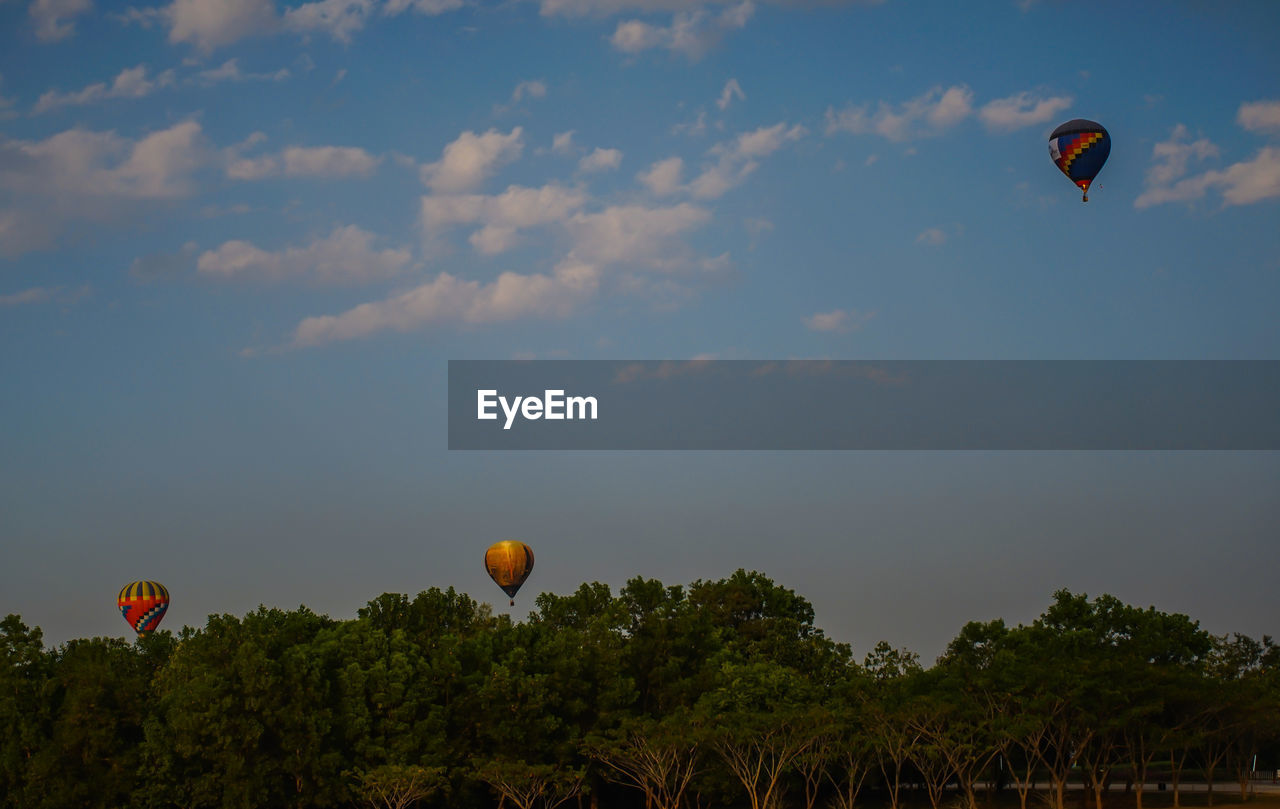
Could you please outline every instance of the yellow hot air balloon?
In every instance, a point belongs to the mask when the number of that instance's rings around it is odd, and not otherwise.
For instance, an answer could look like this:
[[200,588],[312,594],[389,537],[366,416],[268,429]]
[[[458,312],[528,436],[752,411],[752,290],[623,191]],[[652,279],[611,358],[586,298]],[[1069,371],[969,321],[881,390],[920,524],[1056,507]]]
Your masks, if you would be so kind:
[[511,599],[511,606],[514,606],[514,597],[533,569],[534,563],[534,554],[527,544],[515,541],[501,541],[490,546],[485,555],[485,567],[490,576]]

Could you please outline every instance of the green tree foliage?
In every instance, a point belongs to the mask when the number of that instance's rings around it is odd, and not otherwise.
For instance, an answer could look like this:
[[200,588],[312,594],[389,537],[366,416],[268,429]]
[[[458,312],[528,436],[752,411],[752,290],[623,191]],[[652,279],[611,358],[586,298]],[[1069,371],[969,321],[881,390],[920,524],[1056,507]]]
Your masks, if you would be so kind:
[[34,776],[33,761],[48,741],[42,720],[46,710],[46,686],[52,666],[52,659],[44,652],[41,630],[28,628],[17,616],[8,615],[0,624],[0,726],[6,730],[0,736],[0,805],[8,809],[16,809],[28,804],[23,800],[28,784]]
[[382,765],[371,770],[358,774],[359,792],[362,798],[375,809],[407,809],[438,792],[446,783],[443,767],[428,768],[419,766]]
[[654,809],[681,809],[686,791],[701,768],[704,733],[697,717],[681,708],[661,721],[642,716],[632,718],[601,736],[593,736],[584,742],[584,749],[592,759],[604,765],[604,777],[611,782],[638,790],[643,794],[645,805]]
[[1025,809],[1039,786],[1055,809],[1064,809],[1067,779],[1082,782],[1095,809],[1113,781],[1129,784],[1138,805],[1154,770],[1171,774],[1176,806],[1185,774],[1237,783],[1246,796],[1254,756],[1280,767],[1280,649],[1268,638],[1212,637],[1188,617],[1062,591],[1035,622],[1011,628],[1001,621],[966,624],[936,663],[926,668],[915,654],[881,641],[856,665],[849,647],[825,638],[806,599],[757,572],[739,571],[724,579],[676,587],[637,577],[615,595],[606,584],[585,584],[569,595],[540,595],[526,620],[517,622],[451,589],[378,596],[350,620],[333,620],[306,610],[259,609],[243,617],[211,616],[203,627],[124,640],[92,638],[46,649],[40,631],[9,615],[0,630],[0,809],[143,807],[147,809],[322,809],[354,806],[542,809],[567,803],[663,809],[718,805],[776,809],[825,805],[851,809],[873,791],[874,802],[899,807],[914,783],[922,788],[909,802],[977,809],[982,783],[1013,785]]
[[578,795],[582,787],[583,773],[574,769],[552,765],[532,763],[517,758],[499,757],[476,764],[474,772],[475,777],[489,786],[506,801],[510,801],[519,809],[553,809]]

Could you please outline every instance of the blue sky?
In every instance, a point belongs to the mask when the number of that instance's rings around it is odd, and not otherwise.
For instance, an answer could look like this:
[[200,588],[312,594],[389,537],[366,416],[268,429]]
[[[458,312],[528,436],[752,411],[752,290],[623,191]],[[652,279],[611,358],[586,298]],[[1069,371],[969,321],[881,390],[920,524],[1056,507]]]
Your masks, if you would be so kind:
[[[125,632],[110,600],[125,581],[155,577],[175,594],[168,624],[202,623],[206,614],[301,603],[343,617],[380,592],[450,585],[496,600],[478,559],[493,539],[526,539],[539,553],[531,589],[564,592],[589,579],[619,584],[637,573],[677,583],[755,566],[811,598],[827,631],[864,651],[882,637],[932,655],[970,617],[1032,618],[1060,585],[1192,613],[1215,631],[1271,632],[1280,603],[1263,571],[1274,558],[1280,464],[1270,453],[459,454],[445,450],[444,377],[448,358],[1280,359],[1280,7],[1271,2],[1098,6],[1052,2],[698,3],[670,0],[209,2],[124,7],[88,0],[0,0],[0,545],[0,608],[45,627],[51,639]],[[1103,122],[1114,146],[1087,204],[1048,159],[1047,133],[1075,116]]]

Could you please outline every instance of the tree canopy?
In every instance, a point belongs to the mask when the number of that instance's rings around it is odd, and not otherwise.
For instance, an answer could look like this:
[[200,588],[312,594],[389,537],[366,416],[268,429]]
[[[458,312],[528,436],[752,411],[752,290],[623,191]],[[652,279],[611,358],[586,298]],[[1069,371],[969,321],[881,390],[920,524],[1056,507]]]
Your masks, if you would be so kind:
[[1280,648],[1268,637],[1212,636],[1189,617],[1061,590],[1033,623],[1012,627],[999,620],[964,625],[936,663],[924,665],[915,653],[881,641],[858,663],[849,646],[826,638],[807,599],[760,573],[741,570],[724,579],[673,586],[637,577],[615,594],[603,583],[582,584],[572,595],[541,594],[526,621],[515,621],[452,589],[377,596],[351,620],[334,620],[303,608],[211,616],[203,627],[157,632],[130,643],[110,638],[79,639],[46,649],[41,632],[8,615],[0,629],[0,808],[118,807],[217,809],[447,806],[452,807],[599,805],[664,809],[714,805],[812,809],[819,800],[846,809],[863,800],[898,808],[906,791],[937,809],[949,798],[975,809],[982,788],[1014,787],[1024,808],[1038,781],[1052,809],[1063,809],[1069,779],[1099,808],[1113,780],[1132,788],[1139,809],[1144,786],[1158,779],[1178,785],[1194,777],[1230,781],[1244,794],[1255,755],[1275,768],[1280,734]]

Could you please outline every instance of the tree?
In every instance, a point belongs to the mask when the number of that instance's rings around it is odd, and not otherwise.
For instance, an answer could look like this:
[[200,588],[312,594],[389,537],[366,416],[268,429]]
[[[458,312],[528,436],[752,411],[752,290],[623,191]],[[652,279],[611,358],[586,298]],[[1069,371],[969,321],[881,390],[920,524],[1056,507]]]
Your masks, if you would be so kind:
[[606,778],[615,783],[639,790],[644,795],[646,807],[653,809],[680,809],[684,796],[701,765],[701,733],[697,722],[683,709],[662,720],[655,720],[642,717],[634,719],[604,736],[591,739],[584,745],[589,755],[606,766]]
[[151,672],[137,648],[116,637],[71,640],[51,653],[49,675],[43,689],[42,731],[46,740],[28,761],[25,807],[109,807],[127,804],[137,784],[139,751],[150,693]]
[[239,620],[232,616],[212,616],[205,629],[185,637],[157,679],[158,721],[147,725],[146,743],[149,783],[145,800],[153,805],[216,806],[225,809],[250,809],[267,803],[279,806],[330,806],[349,798],[350,787],[339,775],[348,763],[340,744],[331,689],[341,658],[339,645],[315,642],[319,634],[335,623],[304,608],[291,612],[261,608]]
[[51,662],[43,647],[42,633],[39,628],[29,629],[17,615],[8,615],[0,623],[0,726],[6,730],[0,736],[0,806],[16,809],[25,805],[23,799],[30,774],[30,762],[48,741],[41,721],[45,711],[45,693]]
[[447,783],[444,777],[445,768],[408,765],[383,765],[366,772],[357,773],[360,794],[374,809],[406,809],[438,792]]
[[868,700],[866,693],[870,686],[865,672],[855,666],[846,671],[845,679],[833,695],[833,723],[835,731],[825,775],[834,792],[833,806],[837,809],[853,809],[867,776],[876,762],[875,748],[872,736],[867,730]]
[[863,714],[866,730],[889,797],[890,809],[898,809],[904,771],[921,740],[921,732],[909,723],[911,708],[910,679],[921,672],[917,654],[908,650],[894,649],[885,641],[880,641],[866,657],[863,666],[871,681],[863,696]]
[[1267,635],[1259,642],[1236,632],[1230,639],[1220,637],[1215,644],[1211,664],[1217,677],[1220,703],[1218,742],[1221,746],[1228,767],[1240,788],[1241,801],[1247,799],[1253,758],[1261,745],[1280,731],[1280,706],[1275,687],[1280,650]]
[[[933,690],[938,691],[948,707],[946,721],[937,731],[925,731],[930,741],[949,761],[970,809],[976,808],[975,784],[980,774],[1005,752],[1011,741],[1010,715],[1011,697],[1003,681],[1003,668],[1010,663],[1009,633],[1002,620],[985,624],[974,622],[967,624],[950,644],[932,673],[936,680]],[[1019,794],[1021,804],[1024,809],[1028,790],[1020,785]]]
[[780,804],[782,779],[825,731],[828,718],[818,705],[818,691],[801,672],[768,660],[743,663],[724,662],[721,669],[720,685],[700,700],[699,707],[710,730],[711,746],[718,752],[733,775],[746,789],[751,809],[773,809]]
[[582,787],[583,775],[581,771],[550,765],[529,763],[519,759],[496,758],[476,765],[474,772],[475,777],[492,787],[503,799],[511,801],[519,809],[553,809],[578,795]]

